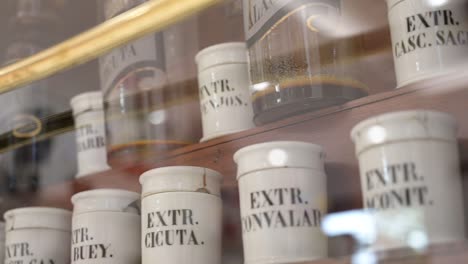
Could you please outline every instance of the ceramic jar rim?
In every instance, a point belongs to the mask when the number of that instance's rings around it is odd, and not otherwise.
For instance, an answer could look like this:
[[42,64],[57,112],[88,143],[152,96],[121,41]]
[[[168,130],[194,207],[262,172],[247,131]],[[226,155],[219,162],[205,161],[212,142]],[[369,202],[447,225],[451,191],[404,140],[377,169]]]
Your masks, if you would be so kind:
[[204,49],[197,53],[195,57],[195,61],[198,67],[198,72],[201,72],[207,69],[218,65],[227,64],[247,64],[247,48],[246,43],[242,42],[229,42],[227,43],[223,43],[211,46]]
[[[268,142],[251,145],[240,149],[234,155],[234,160],[238,165],[238,172],[237,177],[238,181],[242,177],[251,172],[262,170],[278,168],[302,168],[323,170],[323,160],[325,156],[322,146],[308,142],[294,141],[271,141],[273,142]],[[311,159],[309,163],[308,157],[300,156],[293,157],[290,161],[285,161],[284,164],[275,164],[267,159],[269,159],[268,157],[264,157],[262,152],[268,151],[270,152],[278,149],[280,150],[293,152],[300,149],[308,153],[314,154],[321,161],[317,162]],[[253,161],[254,165],[252,166],[247,166],[241,162],[243,157],[250,155],[254,157],[259,154],[262,156],[257,156],[258,160]],[[299,160],[299,158],[304,158],[304,160]]]
[[93,212],[122,212],[139,214],[139,206],[140,194],[135,192],[119,189],[96,189],[78,193],[72,196],[71,201],[74,206],[74,214],[77,214]]
[[[390,10],[396,6],[398,4],[402,2],[404,2],[401,0],[384,0],[387,2],[388,10]],[[419,2],[423,4],[426,4],[429,8],[431,5],[431,0],[404,0],[404,1],[408,1]],[[450,3],[450,1],[453,2],[457,1],[461,2],[465,0],[451,0],[446,3],[444,3],[440,5],[435,6],[434,8],[438,8],[445,5]]]
[[78,115],[83,112],[90,110],[101,110],[104,108],[103,103],[103,97],[102,92],[98,91],[93,91],[95,92],[88,92],[77,95],[70,100],[70,104],[72,108],[74,116]]
[[[449,141],[456,141],[457,126],[456,121],[451,115],[441,112],[430,110],[411,110],[409,111],[401,111],[386,113],[366,119],[360,122],[352,129],[350,134],[352,139],[356,146],[356,151],[358,154],[367,148],[392,142],[397,142],[406,140],[431,139]],[[362,136],[365,133],[369,133],[370,129],[379,128],[386,131],[385,132],[385,137],[380,140],[373,142],[366,142],[367,138]],[[410,126],[417,123],[420,130],[415,130],[416,126],[411,129],[402,129],[405,125]],[[440,128],[435,131],[434,128]],[[392,133],[386,133],[388,130]]]
[[387,4],[388,10],[392,9],[397,3],[401,2],[401,0],[384,0]]
[[[71,221],[72,213],[71,211],[59,208],[45,207],[23,207],[10,210],[4,213],[4,217],[6,224],[6,232],[19,229],[31,229],[44,228],[58,230],[71,231]],[[33,214],[36,217],[32,217]]]
[[[142,186],[142,198],[159,193],[174,192],[197,192],[197,189],[204,188],[212,191],[204,194],[209,194],[217,196],[220,196],[221,183],[223,178],[221,174],[214,170],[207,168],[191,166],[172,166],[168,167],[163,167],[150,170],[144,173],[140,176],[139,181]],[[202,183],[190,181],[196,177],[194,176],[203,176],[207,177],[204,179],[206,186]]]

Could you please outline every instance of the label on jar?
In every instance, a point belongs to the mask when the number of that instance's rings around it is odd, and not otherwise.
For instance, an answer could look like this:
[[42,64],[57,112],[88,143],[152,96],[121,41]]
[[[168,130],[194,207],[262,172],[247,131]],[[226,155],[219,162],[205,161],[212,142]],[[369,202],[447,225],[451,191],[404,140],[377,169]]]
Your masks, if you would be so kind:
[[79,177],[86,174],[108,169],[107,160],[105,125],[103,110],[96,110],[92,111],[88,111],[75,116],[76,134],[76,142],[77,148]]
[[[303,189],[296,187],[292,188],[277,188],[250,192],[249,197],[250,208],[251,212],[242,217],[242,226],[244,234],[264,229],[270,229],[310,227],[320,228],[322,213],[318,208],[300,208],[310,203],[302,198]],[[297,208],[290,208],[276,209],[277,206],[289,206],[297,206]]]
[[105,137],[102,130],[93,126],[92,124],[87,124],[80,126],[76,129],[77,141],[77,152],[80,153],[88,151],[95,150],[105,149],[106,144],[105,143]]
[[204,139],[214,136],[219,136],[231,132],[235,132],[252,128],[254,127],[253,118],[253,111],[250,99],[248,79],[248,72],[246,64],[234,64],[214,67],[199,73],[199,91],[200,103],[203,121],[203,125]]
[[37,230],[16,230],[8,232],[7,234],[5,246],[5,264],[66,264],[70,263],[70,249],[69,245],[70,239],[70,233],[63,231],[47,229]]
[[400,87],[414,81],[437,74],[446,72],[453,69],[453,67],[465,62],[468,55],[468,13],[466,7],[467,2],[460,0],[450,1],[441,5],[433,5],[428,3],[431,1],[415,0],[400,1],[390,8],[389,13],[389,17],[391,28],[393,51],[395,63],[398,86]]
[[72,243],[71,255],[72,263],[89,264],[99,264],[103,263],[114,264],[137,264],[141,263],[140,252],[140,217],[135,214],[116,212],[93,212],[89,213],[82,213],[73,217]]
[[260,39],[279,23],[285,18],[310,5],[314,5],[314,12],[310,13],[310,17],[305,18],[304,23],[314,25],[312,20],[317,18],[317,15],[329,13],[329,8],[339,9],[339,1],[335,0],[256,0],[243,0],[244,14],[244,24],[247,43],[248,47],[252,45]]
[[163,42],[162,38],[162,34],[156,34],[154,35],[146,36],[136,41],[116,49],[101,57],[99,61],[100,65],[100,69],[101,85],[105,100],[120,98],[122,94],[129,94],[152,89],[164,86],[167,82],[167,77],[165,73],[165,63]]
[[[405,208],[417,210],[422,210],[425,228],[430,242],[433,243],[455,241],[464,239],[464,229],[463,201],[458,154],[455,143],[438,140],[416,140],[412,141],[400,142],[370,148],[359,155],[364,207],[379,212],[396,212]],[[392,248],[406,246],[402,244],[388,244],[375,245],[379,248]],[[406,242],[405,237],[398,240]]]
[[200,97],[202,101],[201,107],[202,113],[206,115],[214,111],[220,111],[225,108],[236,107],[244,107],[248,109],[250,103],[248,99],[245,95],[242,90],[246,90],[248,89],[240,88],[235,86],[233,81],[226,78],[227,79],[214,80],[202,85],[200,88]]
[[419,173],[414,162],[405,162],[398,164],[390,164],[381,168],[371,169],[365,172],[365,188],[368,193],[365,199],[365,208],[384,210],[389,209],[405,208],[403,207],[428,206],[433,205],[433,201],[430,196],[429,189],[423,175]]
[[243,176],[239,180],[241,216],[244,249],[245,263],[271,263],[272,259],[276,263],[288,263],[312,260],[327,256],[327,240],[321,232],[321,221],[326,212],[327,203],[326,196],[326,186],[324,174],[310,169],[288,168],[275,168],[273,169],[253,172]]
[[143,199],[142,204],[142,221],[143,235],[142,239],[143,257],[143,264],[153,263],[155,259],[162,263],[183,263],[206,264],[217,264],[221,263],[221,230],[222,218],[221,201],[219,197],[203,193],[173,192],[175,193],[164,193],[152,195]]

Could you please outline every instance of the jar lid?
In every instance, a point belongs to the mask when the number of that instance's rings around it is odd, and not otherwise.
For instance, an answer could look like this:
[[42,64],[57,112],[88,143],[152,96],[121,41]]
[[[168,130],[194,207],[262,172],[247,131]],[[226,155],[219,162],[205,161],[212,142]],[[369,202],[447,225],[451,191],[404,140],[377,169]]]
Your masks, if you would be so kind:
[[80,94],[76,96],[71,99],[70,104],[73,110],[73,114],[75,115],[79,114],[88,110],[99,110],[103,109],[103,99],[102,92],[98,91],[96,92],[89,92]]
[[81,192],[72,196],[71,200],[74,206],[74,214],[105,211],[110,212],[121,212],[139,214],[140,210],[140,194],[134,192],[116,189],[96,189],[98,190],[93,190]]
[[449,141],[456,141],[457,128],[455,119],[450,115],[440,112],[424,110],[415,110],[413,111],[408,111],[394,112],[372,117],[361,122],[354,127],[351,132],[351,137],[355,144],[356,151],[357,155],[369,147],[404,140],[429,139],[433,139]]
[[4,218],[6,222],[6,232],[20,229],[44,228],[67,231],[71,231],[71,221],[72,213],[67,210],[57,208],[39,207],[27,207],[23,208],[20,208],[7,211],[4,215]]
[[222,175],[216,171],[207,168],[186,166],[176,166],[174,167],[167,167],[159,168],[148,171],[141,175],[139,180],[142,185],[142,196],[145,197],[153,194],[167,192],[200,192],[220,196],[220,191],[222,179]]
[[226,43],[214,45],[206,48],[202,50],[196,55],[195,60],[198,66],[198,71],[200,72],[206,69],[220,64],[235,63],[247,63],[247,45],[243,42],[229,42],[231,43]]
[[321,146],[306,142],[290,141],[272,141],[274,142],[269,142],[257,144],[245,147],[237,151],[234,155],[234,161],[238,164],[237,175],[237,179],[251,172],[274,168],[286,168],[290,167],[295,168],[306,168],[324,171],[324,161],[325,155]]

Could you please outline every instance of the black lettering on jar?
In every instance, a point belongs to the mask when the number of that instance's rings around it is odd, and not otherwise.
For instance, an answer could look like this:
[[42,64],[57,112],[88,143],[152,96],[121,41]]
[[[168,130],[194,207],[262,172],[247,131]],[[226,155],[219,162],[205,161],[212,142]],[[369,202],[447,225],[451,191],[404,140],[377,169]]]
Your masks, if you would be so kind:
[[87,260],[94,259],[106,259],[113,258],[113,254],[111,253],[111,249],[112,245],[109,243],[93,243],[94,237],[90,235],[89,229],[85,227],[84,228],[80,228],[72,230],[72,257],[73,261]]
[[[307,207],[308,201],[304,199],[300,188],[276,188],[251,192],[249,196],[250,213],[242,217],[241,221],[243,232],[246,233],[253,232],[264,229],[270,229],[298,227],[319,227],[320,225],[323,213],[319,209]],[[270,210],[265,211],[266,207]],[[296,208],[293,206],[301,206]]]
[[150,248],[172,246],[195,246],[204,245],[204,242],[199,238],[199,234],[197,234],[193,227],[199,225],[199,222],[195,220],[194,210],[190,209],[172,209],[168,210],[150,212],[145,216],[146,222],[144,225],[147,229],[144,239],[144,245],[146,248]]
[[244,107],[248,106],[248,99],[243,97],[245,96],[237,91],[241,90],[231,85],[228,79],[224,79],[213,81],[207,84],[202,85],[199,90],[199,94],[202,102],[201,105],[201,110],[203,114],[208,114],[209,112],[218,110],[223,108],[230,107]]

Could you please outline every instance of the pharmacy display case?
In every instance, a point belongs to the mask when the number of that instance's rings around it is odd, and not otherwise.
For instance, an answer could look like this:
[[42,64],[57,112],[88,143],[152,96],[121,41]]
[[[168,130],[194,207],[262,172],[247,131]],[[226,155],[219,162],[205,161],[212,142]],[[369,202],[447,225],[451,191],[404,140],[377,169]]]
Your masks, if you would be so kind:
[[0,48],[2,63],[0,74],[0,212],[4,217],[5,232],[0,232],[0,251],[6,264],[133,263],[275,264],[280,263],[335,264],[420,263],[444,264],[468,262],[466,219],[468,144],[468,123],[466,119],[468,42],[468,0],[110,0],[88,1],[54,0],[13,0],[0,2]]

